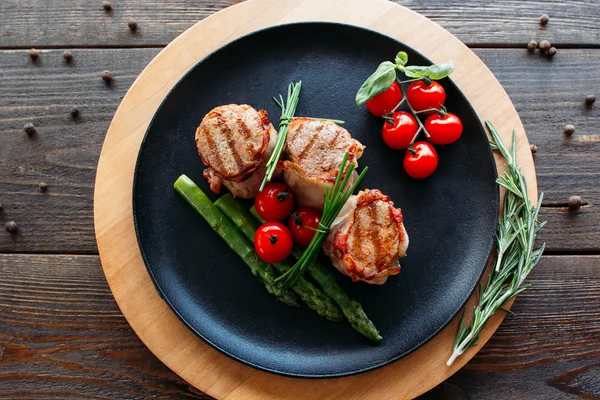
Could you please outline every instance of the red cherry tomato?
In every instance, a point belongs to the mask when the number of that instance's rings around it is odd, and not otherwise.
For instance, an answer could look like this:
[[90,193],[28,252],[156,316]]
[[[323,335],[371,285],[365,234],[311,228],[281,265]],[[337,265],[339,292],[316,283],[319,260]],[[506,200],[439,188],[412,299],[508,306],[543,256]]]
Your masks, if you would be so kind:
[[439,145],[443,145],[450,144],[458,140],[462,134],[463,126],[459,117],[449,112],[443,117],[437,114],[432,115],[428,117],[424,124],[425,128],[430,135],[428,139],[430,142]]
[[402,93],[397,83],[393,82],[391,86],[385,91],[377,95],[366,102],[366,105],[368,109],[373,115],[381,117],[385,115],[395,108],[402,99]]
[[318,229],[322,216],[320,212],[313,208],[300,208],[293,213],[289,218],[288,223],[288,227],[295,243],[302,247],[307,247],[316,233],[314,229]]
[[432,145],[426,142],[416,142],[413,146],[415,153],[411,152],[410,149],[406,152],[404,160],[404,168],[408,175],[413,178],[420,179],[426,178],[433,174],[438,165],[438,157],[437,153]]
[[270,183],[264,186],[263,192],[259,192],[255,199],[255,206],[258,214],[266,221],[279,221],[285,219],[291,212],[294,206],[294,199],[287,185],[283,183]]
[[[423,81],[416,81],[411,84],[407,90],[406,95],[409,103],[415,111],[421,111],[429,109],[439,109],[444,103],[446,98],[445,89],[438,83],[433,80],[429,86]],[[429,111],[424,114],[431,114],[435,111]]]
[[396,150],[406,149],[410,144],[418,129],[418,124],[414,117],[410,114],[406,112],[395,112],[393,115],[394,124],[385,121],[382,130],[382,137],[387,146]]
[[284,261],[291,253],[293,245],[292,237],[286,226],[279,222],[267,222],[259,227],[254,238],[254,245],[257,255],[264,261],[271,264]]

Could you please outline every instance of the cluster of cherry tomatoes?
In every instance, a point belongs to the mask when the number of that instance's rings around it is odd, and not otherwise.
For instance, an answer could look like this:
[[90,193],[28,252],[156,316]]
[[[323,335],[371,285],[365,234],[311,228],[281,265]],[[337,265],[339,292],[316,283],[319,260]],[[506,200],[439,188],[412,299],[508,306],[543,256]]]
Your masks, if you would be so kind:
[[366,102],[367,107],[371,113],[377,116],[386,118],[382,130],[382,137],[387,146],[396,150],[408,149],[404,158],[404,168],[408,175],[414,178],[425,178],[433,174],[438,165],[438,155],[431,143],[438,145],[450,144],[458,140],[462,133],[463,128],[461,119],[454,114],[445,111],[443,107],[446,97],[445,89],[435,81],[427,82],[419,80],[410,84],[406,92],[406,100],[415,113],[429,115],[423,124],[423,128],[429,133],[428,141],[413,142],[420,127],[420,123],[412,113],[401,111],[392,112],[403,99],[402,91],[397,82],[393,82],[390,88]]
[[[255,197],[255,208],[260,217],[266,222],[259,227],[254,238],[254,245],[258,256],[264,261],[271,264],[280,262],[286,259],[291,253],[294,243],[302,247],[307,247],[313,238],[321,220],[321,213],[313,208],[301,208],[294,210],[295,201],[287,185],[283,183],[270,183]],[[287,218],[287,226],[282,223]]]

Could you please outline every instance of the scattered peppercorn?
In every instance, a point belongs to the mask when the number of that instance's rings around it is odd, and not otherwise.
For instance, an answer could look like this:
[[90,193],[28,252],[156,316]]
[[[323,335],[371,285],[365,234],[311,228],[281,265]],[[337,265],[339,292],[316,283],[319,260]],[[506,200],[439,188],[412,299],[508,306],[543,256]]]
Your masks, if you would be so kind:
[[591,106],[595,103],[596,99],[595,95],[587,95],[585,99],[585,103],[587,106]]
[[25,125],[24,123],[23,130],[30,136],[36,133],[37,131],[33,123],[26,123]]
[[5,228],[7,232],[14,233],[18,230],[18,228],[17,224],[13,221],[10,221],[5,224]]
[[63,52],[63,58],[68,62],[69,62],[73,59],[73,55],[71,51],[67,50]]
[[571,196],[568,201],[568,206],[571,210],[575,210],[580,208],[583,204],[583,202],[580,196],[578,196],[574,195],[576,196]]
[[547,54],[552,57],[553,56],[557,54],[557,49],[554,47],[550,47],[550,50],[549,48]]
[[540,24],[543,26],[547,25],[549,21],[549,16],[545,14],[543,14],[540,18]]
[[111,72],[108,70],[106,70],[101,73],[101,77],[104,81],[108,83],[112,81],[113,80],[113,76]]
[[531,144],[530,147],[531,153],[534,154],[538,151],[538,147],[534,144]]
[[527,49],[531,51],[535,50],[537,48],[538,44],[535,40],[530,40],[528,44],[527,45]]
[[50,187],[49,186],[47,183],[43,182],[42,181],[39,185],[40,190],[43,192],[48,191],[46,190]]
[[130,31],[135,32],[137,31],[138,27],[137,22],[133,21],[129,21],[128,24],[128,28],[129,26]]
[[106,12],[108,12],[112,11],[112,6],[110,2],[111,1],[103,1],[103,7]]
[[569,124],[565,126],[564,130],[564,134],[569,136],[573,134],[575,131],[575,126],[570,124]]
[[539,44],[539,48],[543,50],[549,50],[551,47],[551,43],[547,40],[542,40]]
[[0,203],[0,211],[2,211],[3,207],[2,203]]
[[71,109],[70,112],[71,117],[75,119],[76,118],[79,116],[80,112],[78,108],[75,107]]
[[34,60],[38,58],[39,55],[36,49],[34,48],[32,48],[28,50],[28,56],[32,59]]

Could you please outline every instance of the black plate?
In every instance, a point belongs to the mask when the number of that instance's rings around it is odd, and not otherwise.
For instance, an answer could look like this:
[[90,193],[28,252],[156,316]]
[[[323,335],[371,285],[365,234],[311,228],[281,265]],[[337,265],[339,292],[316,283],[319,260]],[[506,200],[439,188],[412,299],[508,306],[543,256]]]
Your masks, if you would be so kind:
[[[135,175],[133,205],[136,231],[145,262],[158,290],[181,319],[197,334],[214,347],[238,360],[258,368],[282,374],[307,377],[326,377],[347,375],[379,367],[402,357],[425,343],[443,328],[462,308],[481,276],[492,248],[499,203],[494,159],[481,123],[465,97],[449,79],[441,81],[447,93],[447,108],[461,117],[464,124],[464,136],[455,144],[438,148],[440,163],[435,175],[425,180],[412,180],[402,170],[403,153],[387,149],[380,137],[382,120],[371,116],[365,107],[357,108],[354,103],[355,92],[381,61],[393,59],[398,50],[408,51],[410,64],[429,64],[425,58],[396,40],[362,28],[326,23],[306,23],[274,27],[246,36],[216,51],[193,68],[168,95],[151,123],[140,151]],[[244,103],[267,110],[275,127],[280,113],[271,97],[286,90],[288,83],[302,79],[303,85],[297,115],[345,119],[345,128],[367,147],[359,165],[371,168],[361,187],[378,188],[388,195],[402,208],[410,238],[408,256],[402,260],[402,271],[382,286],[354,283],[336,271],[336,275],[348,294],[359,300],[382,334],[384,340],[376,346],[357,333],[346,323],[332,323],[322,319],[306,307],[291,308],[277,302],[251,274],[245,265],[173,189],[172,184],[184,172],[209,193],[208,187],[202,177],[203,166],[194,144],[194,133],[204,115],[219,104]]]

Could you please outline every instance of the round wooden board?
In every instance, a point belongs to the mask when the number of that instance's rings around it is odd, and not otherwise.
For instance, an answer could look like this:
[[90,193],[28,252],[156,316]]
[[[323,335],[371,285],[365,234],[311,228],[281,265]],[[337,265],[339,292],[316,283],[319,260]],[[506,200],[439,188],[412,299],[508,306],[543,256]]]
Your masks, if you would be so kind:
[[[517,130],[518,160],[528,182],[531,201],[537,202],[537,188],[533,160],[522,124],[510,100],[499,83],[479,58],[455,37],[433,22],[408,9],[384,0],[250,0],[220,12],[200,22],[182,34],[158,54],[133,84],[117,111],[106,136],[98,167],[94,201],[95,228],[98,246],[105,275],[119,307],[139,337],[162,362],[199,390],[220,399],[296,399],[363,398],[394,399],[413,398],[433,388],[457,371],[484,345],[500,324],[505,313],[499,313],[493,317],[482,334],[478,346],[471,349],[450,367],[446,366],[458,324],[458,317],[433,339],[415,352],[387,366],[368,372],[348,377],[327,379],[301,379],[281,376],[257,370],[233,360],[209,346],[184,325],[159,296],[148,274],[139,250],[134,229],[132,211],[132,189],[134,169],[141,142],[151,120],[164,98],[188,70],[210,53],[232,40],[261,29],[280,24],[309,21],[339,22],[371,29],[392,37],[410,46],[435,62],[454,60],[456,68],[451,77],[469,100],[482,121],[490,119],[508,144],[513,128]],[[503,171],[503,159],[496,157],[499,172]],[[473,296],[466,307],[471,308],[476,300]]]

